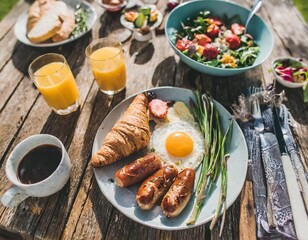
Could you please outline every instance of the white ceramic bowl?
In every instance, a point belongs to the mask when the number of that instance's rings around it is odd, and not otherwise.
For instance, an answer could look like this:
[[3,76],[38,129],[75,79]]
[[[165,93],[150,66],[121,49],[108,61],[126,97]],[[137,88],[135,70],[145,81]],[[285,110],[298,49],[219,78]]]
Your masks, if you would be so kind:
[[307,79],[305,82],[299,83],[291,82],[284,80],[280,75],[276,73],[275,68],[275,63],[277,62],[281,62],[285,60],[290,60],[288,61],[300,63],[303,67],[308,67],[308,65],[294,58],[290,57],[278,57],[280,58],[276,58],[272,63],[272,72],[274,73],[275,77],[280,84],[286,87],[291,88],[298,88],[303,87],[308,83]]

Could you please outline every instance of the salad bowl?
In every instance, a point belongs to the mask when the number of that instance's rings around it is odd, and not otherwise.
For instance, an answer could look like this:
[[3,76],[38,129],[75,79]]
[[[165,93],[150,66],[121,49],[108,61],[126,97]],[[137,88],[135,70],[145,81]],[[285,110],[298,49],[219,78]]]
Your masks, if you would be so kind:
[[[247,33],[252,36],[254,42],[258,49],[258,51],[253,62],[249,64],[243,64],[237,67],[221,66],[217,66],[193,59],[178,49],[176,45],[177,43],[177,37],[179,32],[187,20],[195,17],[202,11],[209,11],[211,15],[220,19],[228,19],[228,24],[237,23],[244,24],[249,14],[249,10],[234,3],[220,0],[208,0],[206,1],[200,0],[187,2],[175,8],[170,14],[167,19],[165,27],[165,33],[169,43],[175,52],[180,58],[185,63],[192,68],[202,73],[217,76],[229,76],[243,73],[258,66],[268,58],[272,51],[274,44],[274,38],[272,32],[263,20],[259,17],[255,15],[252,18],[246,30]],[[217,57],[217,62],[221,61],[221,58]]]

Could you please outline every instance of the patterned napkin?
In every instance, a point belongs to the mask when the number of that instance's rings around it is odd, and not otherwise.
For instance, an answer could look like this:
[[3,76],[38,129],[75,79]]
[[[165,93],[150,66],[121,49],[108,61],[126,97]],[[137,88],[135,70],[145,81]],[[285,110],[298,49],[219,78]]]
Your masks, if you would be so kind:
[[262,159],[266,175],[266,179],[268,184],[268,193],[269,203],[271,206],[273,214],[273,218],[276,231],[280,233],[281,235],[289,238],[296,239],[295,229],[294,227],[292,211],[288,192],[286,182],[278,141],[274,133],[273,112],[272,114],[271,106],[265,105],[262,112],[263,122],[264,120],[265,134],[260,134],[261,144]]
[[250,122],[240,122],[240,125],[245,137],[248,149],[248,154],[249,158],[247,178],[253,182],[253,193],[255,205],[255,212],[257,228],[257,236],[260,238],[267,236],[271,233],[273,233],[268,222],[268,218],[267,213],[268,212],[267,205],[267,197],[266,182],[263,168],[261,160],[261,154],[260,139],[259,135],[253,128],[253,124]]
[[[273,116],[270,103],[271,98],[267,91],[260,93],[252,93],[245,97],[241,96],[239,99],[239,105],[233,105],[233,110],[235,118],[237,118],[245,136],[248,148],[250,161],[249,162],[248,177],[253,181],[253,191],[255,206],[255,214],[257,226],[257,237],[263,239],[288,237],[295,240],[296,238],[291,207],[283,170],[280,152],[277,139],[274,133]],[[257,97],[262,104],[262,115],[264,122],[265,131],[261,134],[255,130],[253,125],[254,121],[251,111],[251,102]]]
[[307,212],[308,208],[308,193],[307,170],[304,166],[298,151],[291,132],[289,127],[287,123],[287,119],[291,120],[291,115],[284,105],[281,105],[280,108],[274,107],[275,124],[275,128],[277,136],[281,141],[279,142],[281,151],[283,156],[282,160],[284,171],[286,175],[286,181],[290,198],[291,205],[294,221],[297,236],[299,240],[303,239],[303,240],[307,239],[308,233],[308,216]]

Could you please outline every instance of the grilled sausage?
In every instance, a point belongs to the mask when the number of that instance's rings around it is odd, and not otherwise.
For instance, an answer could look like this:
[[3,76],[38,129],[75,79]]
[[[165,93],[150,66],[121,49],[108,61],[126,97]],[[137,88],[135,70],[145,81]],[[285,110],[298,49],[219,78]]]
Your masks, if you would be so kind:
[[151,209],[158,200],[168,189],[169,188],[176,177],[178,173],[178,172],[177,168],[173,165],[166,165],[149,177],[143,182],[139,188],[136,196],[136,200],[140,208],[144,210],[148,210]]
[[161,168],[162,164],[160,158],[156,155],[152,153],[150,153],[143,157],[139,158],[131,163],[118,170],[115,174],[115,179],[116,185],[120,186],[121,187],[128,187],[133,185],[145,179],[156,171]]
[[191,168],[186,168],[181,172],[179,174],[172,185],[169,190],[164,197],[162,201],[161,206],[165,215],[168,217],[174,217],[179,215],[186,206],[192,194],[194,185],[195,175],[195,171]]

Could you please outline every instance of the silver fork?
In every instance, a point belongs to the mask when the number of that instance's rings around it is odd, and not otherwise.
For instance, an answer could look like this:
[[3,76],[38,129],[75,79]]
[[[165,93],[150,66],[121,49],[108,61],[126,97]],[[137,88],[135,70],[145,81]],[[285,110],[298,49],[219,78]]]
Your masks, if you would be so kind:
[[252,114],[255,120],[254,122],[254,126],[255,130],[256,130],[260,133],[262,133],[264,130],[264,125],[262,117],[261,112],[260,106],[258,98],[256,98],[252,103]]
[[[262,116],[261,111],[259,100],[258,97],[260,96],[255,96],[255,98],[252,102],[251,111],[254,118],[254,128],[259,134],[260,139],[261,149],[265,149],[269,147],[264,135],[264,125]],[[274,221],[277,220],[273,214],[273,206],[275,205],[270,199],[272,198],[268,197],[267,200],[267,211],[268,209],[267,218],[269,223]],[[261,151],[262,157],[265,170],[270,168],[268,164],[270,161],[271,155],[270,157],[268,153]],[[268,181],[267,183],[267,192],[268,196],[270,196],[272,191]],[[260,89],[256,88],[252,88],[254,89],[251,89],[253,93],[259,92]],[[277,149],[279,152],[278,144],[277,146],[276,145]]]

